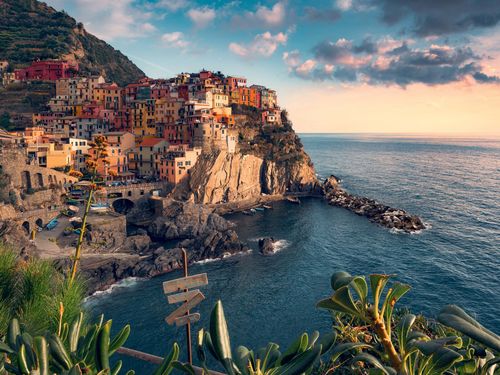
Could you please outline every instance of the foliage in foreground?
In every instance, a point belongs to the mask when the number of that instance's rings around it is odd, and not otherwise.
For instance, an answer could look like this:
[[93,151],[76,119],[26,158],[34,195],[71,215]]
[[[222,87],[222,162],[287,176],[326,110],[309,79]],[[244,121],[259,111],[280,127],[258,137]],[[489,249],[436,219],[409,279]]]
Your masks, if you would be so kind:
[[[119,375],[122,368],[122,361],[117,361],[111,369],[110,358],[126,341],[130,333],[130,325],[124,327],[112,338],[110,333],[112,324],[111,319],[104,323],[104,319],[102,315],[97,323],[92,325],[85,324],[82,312],[71,325],[62,322],[62,315],[57,332],[50,332],[34,337],[22,330],[16,318],[11,321],[4,342],[0,341],[0,351],[4,356],[0,361],[0,374],[31,375],[47,375],[51,374],[72,375]],[[175,343],[171,351],[153,375],[169,375],[179,355],[179,346]],[[134,371],[130,370],[125,375],[134,375]]]
[[62,274],[56,270],[50,262],[37,259],[24,260],[19,258],[15,252],[4,244],[0,242],[0,338],[6,334],[9,323],[13,318],[17,318],[21,324],[25,326],[26,330],[35,335],[50,330],[56,329],[59,323],[59,307],[61,302],[65,308],[65,319],[69,322],[73,320],[78,316],[84,296],[84,289],[82,283],[77,279],[71,286]]
[[229,333],[221,301],[218,301],[212,311],[210,319],[210,329],[206,332],[202,329],[198,336],[198,358],[207,373],[206,358],[205,348],[221,364],[229,375],[298,375],[309,372],[321,356],[329,351],[335,341],[335,333],[320,338],[317,330],[309,337],[307,333],[303,333],[285,352],[281,353],[277,344],[271,343],[255,352],[243,346],[238,346],[234,357],[231,349]]
[[438,374],[494,374],[500,359],[500,337],[482,326],[457,306],[451,305],[444,307],[438,316],[438,322],[432,327],[425,323],[420,325],[415,315],[408,313],[397,319],[393,317],[396,302],[411,289],[408,285],[395,282],[385,291],[391,276],[378,274],[370,275],[368,282],[361,276],[352,276],[344,272],[337,272],[332,276],[331,283],[334,292],[332,296],[319,302],[317,306],[331,311],[338,323],[335,328],[338,334],[343,337],[333,349],[327,366],[323,365],[320,372],[325,373],[348,368],[354,372],[364,373],[417,375]]

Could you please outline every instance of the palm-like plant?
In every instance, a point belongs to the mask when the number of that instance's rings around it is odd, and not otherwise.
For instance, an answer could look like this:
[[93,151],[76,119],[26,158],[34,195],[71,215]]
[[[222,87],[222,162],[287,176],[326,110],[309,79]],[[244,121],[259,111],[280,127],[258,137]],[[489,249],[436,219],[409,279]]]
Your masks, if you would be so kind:
[[[401,318],[398,324],[394,323],[393,315],[396,302],[411,289],[408,285],[395,282],[385,291],[391,275],[374,274],[369,276],[369,287],[365,277],[351,275],[345,272],[336,272],[331,279],[331,285],[334,292],[331,297],[320,301],[317,306],[331,311],[336,314],[341,313],[351,317],[355,323],[370,331],[373,342],[344,342],[333,348],[331,361],[333,363],[346,353],[354,351],[356,355],[352,358],[353,367],[358,368],[367,364],[377,369],[379,373],[388,374],[423,375],[440,374],[444,372],[462,374],[484,374],[500,361],[494,354],[500,352],[500,340],[499,336],[487,330],[456,306],[448,306],[440,313],[438,320],[444,325],[457,330],[452,334],[442,326],[439,326],[440,334],[430,336],[415,328],[416,316],[408,313]],[[458,332],[462,333],[476,341],[461,337]],[[486,357],[489,353],[488,361],[484,361],[482,357]],[[371,299],[368,295],[371,290]]]
[[307,333],[302,334],[284,353],[280,353],[278,344],[270,343],[265,347],[255,352],[243,346],[239,346],[236,350],[237,355],[233,356],[228,329],[221,301],[218,301],[212,311],[210,321],[210,328],[208,332],[202,329],[198,336],[198,358],[207,374],[205,348],[221,364],[229,375],[292,375],[309,374],[321,355],[329,351],[336,339],[336,333],[326,335],[320,339],[317,331],[309,337]]

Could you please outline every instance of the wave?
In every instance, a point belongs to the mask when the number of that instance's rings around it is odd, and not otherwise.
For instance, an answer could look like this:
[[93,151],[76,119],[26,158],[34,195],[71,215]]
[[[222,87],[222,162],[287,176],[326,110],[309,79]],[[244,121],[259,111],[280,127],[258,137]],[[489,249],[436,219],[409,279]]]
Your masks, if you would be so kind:
[[282,240],[278,240],[273,243],[274,254],[275,253],[279,252],[287,248],[291,245],[291,242],[283,239]]
[[90,303],[94,300],[96,300],[103,296],[112,294],[116,289],[120,289],[130,287],[135,285],[142,279],[138,277],[129,277],[109,286],[107,289],[94,292],[93,294],[89,296],[84,299],[84,304]]
[[402,229],[395,228],[391,228],[389,231],[390,233],[395,234],[404,234],[417,235],[421,234],[425,231],[432,229],[432,224],[428,222],[423,222],[424,226],[424,229],[418,230],[416,231],[408,232]]
[[194,264],[199,265],[216,262],[219,261],[232,257],[236,256],[245,255],[252,253],[253,251],[252,249],[248,249],[250,250],[234,253],[228,253],[230,252],[223,253],[222,257],[214,258],[210,258],[204,259],[194,262]]

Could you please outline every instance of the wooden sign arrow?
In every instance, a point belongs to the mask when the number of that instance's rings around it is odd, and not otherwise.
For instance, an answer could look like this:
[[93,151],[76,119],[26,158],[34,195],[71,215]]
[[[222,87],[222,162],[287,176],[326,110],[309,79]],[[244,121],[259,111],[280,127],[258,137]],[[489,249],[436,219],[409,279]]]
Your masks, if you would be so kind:
[[208,284],[208,278],[206,273],[202,273],[204,274],[199,274],[185,277],[172,280],[164,282],[163,285],[164,292],[165,294],[182,291],[186,289],[200,287]]
[[176,326],[180,326],[185,325],[189,323],[194,323],[200,320],[200,314],[198,313],[194,313],[192,314],[186,315],[176,318],[175,321]]
[[165,320],[169,325],[172,325],[175,321],[178,318],[185,314],[191,309],[198,305],[199,303],[205,299],[205,297],[202,293],[198,291],[194,296],[178,308],[171,313]]
[[192,298],[192,297],[200,291],[199,289],[190,290],[190,291],[169,295],[167,296],[167,300],[169,304],[173,304],[181,302],[185,302]]

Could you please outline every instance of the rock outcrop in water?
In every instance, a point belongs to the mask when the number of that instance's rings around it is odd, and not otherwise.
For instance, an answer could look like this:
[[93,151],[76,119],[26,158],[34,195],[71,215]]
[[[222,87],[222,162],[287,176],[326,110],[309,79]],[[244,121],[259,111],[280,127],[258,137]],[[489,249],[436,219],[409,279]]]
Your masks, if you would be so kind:
[[258,243],[260,252],[264,255],[270,255],[274,254],[275,250],[274,244],[275,240],[271,237],[265,237],[267,238],[263,238],[259,239]]
[[371,221],[388,228],[402,230],[409,233],[426,229],[422,221],[418,216],[412,215],[401,209],[396,209],[380,203],[372,199],[352,195],[348,193],[339,186],[339,179],[333,175],[324,181],[323,188],[324,194],[329,204],[345,208],[361,216],[365,216]]

